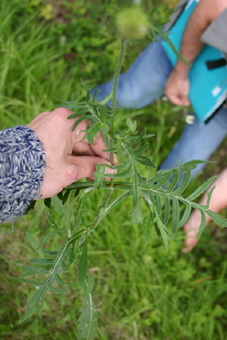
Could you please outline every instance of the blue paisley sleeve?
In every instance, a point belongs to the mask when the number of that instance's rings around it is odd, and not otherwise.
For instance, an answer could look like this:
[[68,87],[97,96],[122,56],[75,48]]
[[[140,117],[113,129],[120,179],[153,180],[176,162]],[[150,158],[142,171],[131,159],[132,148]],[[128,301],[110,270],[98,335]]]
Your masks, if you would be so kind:
[[25,126],[17,126],[0,131],[0,224],[7,221],[12,221],[21,215],[26,214],[27,209],[31,201],[36,198],[43,180],[45,165],[45,155],[43,150],[43,146],[33,131]]

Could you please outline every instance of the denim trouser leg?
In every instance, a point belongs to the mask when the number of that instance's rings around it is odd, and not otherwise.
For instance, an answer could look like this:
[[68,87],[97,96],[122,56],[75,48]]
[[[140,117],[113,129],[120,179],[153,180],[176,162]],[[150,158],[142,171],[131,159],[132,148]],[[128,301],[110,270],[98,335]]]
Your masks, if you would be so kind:
[[[186,125],[184,130],[180,138],[174,146],[162,164],[161,163],[160,169],[168,169],[175,166],[178,161],[182,160],[183,163],[193,160],[208,160],[212,153],[216,150],[227,134],[227,108],[221,108],[218,112],[207,124],[201,124],[196,117],[193,125]],[[200,164],[196,169],[192,170],[192,178],[196,177],[201,170],[204,166],[204,164]]]
[[[117,96],[117,106],[128,108],[140,108],[154,101],[164,93],[165,85],[172,68],[172,67],[161,45],[160,38],[159,38],[158,42],[153,42],[147,46],[147,47],[139,56],[126,73],[120,75],[118,83]],[[100,91],[96,96],[97,101],[102,101],[106,96],[112,92],[113,86],[113,80],[105,84],[98,86],[91,91],[92,95],[98,88]],[[108,106],[111,106],[111,101],[109,101]]]
[[[158,42],[152,42],[139,56],[126,73],[120,75],[119,80],[117,94],[117,105],[126,108],[140,108],[152,102],[164,93],[165,85],[169,75],[172,70],[172,67],[161,45],[159,37]],[[227,109],[222,109],[206,124],[202,124],[196,118],[193,125],[186,125],[182,135],[160,167],[160,169],[167,169],[175,166],[177,162],[182,160],[183,163],[196,159],[207,160],[224,139],[227,134]],[[113,80],[94,89],[90,92],[93,94],[97,88],[101,90],[95,98],[99,101],[103,100],[108,94],[112,92]],[[192,177],[195,177],[200,172],[204,165],[201,165],[192,171]],[[109,101],[108,106],[111,106],[111,101]]]

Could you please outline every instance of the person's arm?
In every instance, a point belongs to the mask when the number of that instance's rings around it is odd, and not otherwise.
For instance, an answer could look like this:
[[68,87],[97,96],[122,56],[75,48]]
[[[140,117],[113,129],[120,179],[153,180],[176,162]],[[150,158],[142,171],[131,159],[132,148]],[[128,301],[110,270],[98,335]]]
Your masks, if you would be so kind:
[[[180,51],[181,54],[191,65],[203,48],[204,46],[200,39],[202,35],[209,25],[213,21],[222,13],[227,6],[227,0],[200,0],[192,14],[189,20],[184,33],[182,40]],[[167,82],[166,87],[166,94],[172,103],[178,105],[183,105],[187,106],[190,105],[188,97],[189,90],[190,86],[188,76],[191,67],[187,65],[178,58],[176,65]]]
[[[83,121],[72,131],[73,126],[78,118],[67,120],[68,116],[74,113],[66,108],[60,108],[50,112],[44,112],[39,115],[26,126],[19,126],[0,131],[0,224],[6,221],[10,221],[14,220],[21,215],[26,213],[28,207],[31,201],[35,199],[41,199],[53,196],[58,193],[65,187],[82,178],[94,179],[95,164],[109,164],[110,153],[104,151],[107,149],[100,132],[94,141],[94,145],[89,144],[85,138],[88,120]],[[116,172],[106,166],[106,174]],[[118,163],[116,155],[114,157],[114,164]]]
[[[217,178],[212,185],[205,194],[200,202],[201,205],[206,205],[208,196],[208,192],[209,192],[211,188],[215,186],[210,202],[209,209],[214,212],[218,213],[227,206],[227,169],[225,169]],[[191,215],[184,227],[185,233],[185,239],[184,246],[182,250],[185,253],[190,251],[194,248],[197,243],[197,236],[199,231],[199,227],[201,220],[201,215],[199,211],[195,210]],[[211,218],[206,214],[206,225],[211,221]]]

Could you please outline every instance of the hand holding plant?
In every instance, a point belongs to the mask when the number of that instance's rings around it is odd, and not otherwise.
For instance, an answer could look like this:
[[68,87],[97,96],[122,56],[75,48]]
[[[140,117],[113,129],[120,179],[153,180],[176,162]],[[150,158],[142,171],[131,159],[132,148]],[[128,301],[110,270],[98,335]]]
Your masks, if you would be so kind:
[[[86,139],[86,130],[89,123],[88,120],[84,120],[78,124],[74,131],[72,131],[73,126],[79,118],[67,120],[67,118],[74,113],[66,108],[59,108],[51,112],[44,112],[37,116],[32,122],[28,124],[29,128],[33,129],[43,145],[45,156],[46,167],[44,175],[44,180],[39,193],[40,198],[47,198],[55,195],[61,191],[65,187],[80,179],[86,178],[93,180],[94,178],[95,164],[106,164],[111,165],[110,160],[110,153],[103,151],[107,148],[99,132],[92,146]],[[105,174],[116,172],[106,167]],[[114,155],[114,163],[117,164],[117,157]]]

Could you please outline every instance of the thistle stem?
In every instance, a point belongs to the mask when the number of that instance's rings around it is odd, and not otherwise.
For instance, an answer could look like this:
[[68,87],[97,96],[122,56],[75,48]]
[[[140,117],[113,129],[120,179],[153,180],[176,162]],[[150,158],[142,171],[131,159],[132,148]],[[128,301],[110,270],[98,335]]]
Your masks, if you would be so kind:
[[[122,65],[123,62],[126,49],[127,41],[125,40],[121,40],[121,45],[120,52],[117,63],[114,76],[113,84],[113,88],[112,107],[111,123],[110,128],[110,136],[112,137],[114,134],[114,118],[116,106],[116,101],[117,91],[118,81]],[[110,156],[110,161],[113,165],[113,151],[111,151]],[[113,147],[113,141],[111,138],[110,145],[111,150]]]

